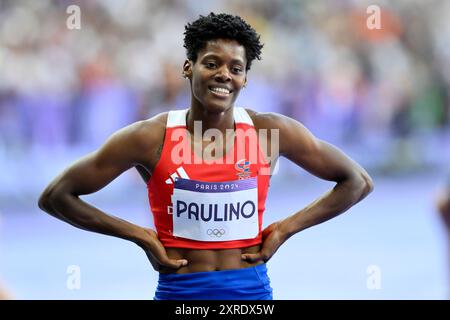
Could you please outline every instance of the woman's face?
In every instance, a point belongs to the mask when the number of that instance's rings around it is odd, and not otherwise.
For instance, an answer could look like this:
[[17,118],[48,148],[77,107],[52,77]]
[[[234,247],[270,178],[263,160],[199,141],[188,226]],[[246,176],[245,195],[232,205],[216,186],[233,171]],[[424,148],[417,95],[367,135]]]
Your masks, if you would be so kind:
[[198,52],[197,60],[193,65],[191,60],[185,62],[184,70],[191,81],[192,103],[200,105],[210,113],[221,113],[232,107],[242,88],[246,81],[246,63],[245,48],[234,40],[220,39],[207,41],[206,47]]

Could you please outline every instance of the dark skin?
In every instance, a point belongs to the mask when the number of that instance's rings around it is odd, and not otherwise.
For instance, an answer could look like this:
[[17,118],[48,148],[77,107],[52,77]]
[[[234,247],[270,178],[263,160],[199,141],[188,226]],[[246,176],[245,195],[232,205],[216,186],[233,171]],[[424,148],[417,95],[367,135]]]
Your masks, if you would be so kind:
[[446,230],[450,231],[450,190],[446,188],[445,188],[438,194],[437,203],[437,208],[441,218],[446,228]]
[[[167,112],[150,119],[137,122],[120,130],[111,136],[101,148],[77,161],[52,181],[42,194],[39,201],[40,208],[50,214],[79,228],[129,240],[140,246],[146,253],[154,269],[162,273],[184,273],[244,268],[267,262],[284,242],[296,233],[337,216],[364,198],[372,189],[372,181],[366,171],[335,147],[314,137],[303,125],[293,119],[274,113],[258,113],[247,109],[257,129],[279,129],[279,154],[289,159],[312,174],[322,179],[336,182],[335,187],[306,207],[280,221],[273,223],[263,230],[263,244],[245,248],[218,250],[207,250],[172,248],[165,248],[159,240],[156,232],[110,215],[81,200],[79,196],[97,192],[125,171],[133,167],[137,169],[144,181],[148,180],[159,158],[164,140]],[[216,128],[224,133],[226,129],[234,129],[233,104],[247,80],[245,48],[233,40],[218,39],[208,42],[205,48],[199,51],[195,62],[186,60],[182,74],[191,82],[191,105],[187,117],[187,129],[193,133],[193,121],[202,121],[202,129]],[[231,94],[219,96],[210,91],[211,86],[225,87],[231,90]],[[196,141],[204,147],[213,142],[207,141]],[[271,164],[275,163],[277,158],[271,157]],[[267,146],[272,140],[269,134]]]

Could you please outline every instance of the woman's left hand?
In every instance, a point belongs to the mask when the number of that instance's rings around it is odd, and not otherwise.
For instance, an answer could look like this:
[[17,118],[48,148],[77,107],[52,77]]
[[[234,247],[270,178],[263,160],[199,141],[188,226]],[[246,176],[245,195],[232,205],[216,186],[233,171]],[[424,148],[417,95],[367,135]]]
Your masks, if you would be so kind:
[[261,250],[257,253],[252,254],[250,253],[242,254],[242,259],[248,262],[255,262],[262,261],[267,262],[275,253],[281,245],[285,242],[287,238],[282,230],[280,221],[273,223],[264,229],[262,233],[262,246]]

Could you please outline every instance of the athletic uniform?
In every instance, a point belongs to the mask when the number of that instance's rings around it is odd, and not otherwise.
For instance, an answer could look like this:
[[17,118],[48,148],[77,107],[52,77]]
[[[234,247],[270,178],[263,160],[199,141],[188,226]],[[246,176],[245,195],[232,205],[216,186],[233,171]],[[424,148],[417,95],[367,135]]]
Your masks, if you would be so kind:
[[[236,107],[233,110],[235,127],[234,143],[222,157],[215,158],[209,164],[193,151],[186,125],[186,120],[188,109],[171,111],[168,114],[164,142],[160,158],[147,185],[150,204],[156,229],[161,243],[166,247],[172,247],[196,249],[229,249],[253,246],[262,243],[262,224],[270,178],[269,172],[270,167],[264,156],[257,139],[257,134],[252,121],[245,109]],[[256,266],[242,269],[180,274],[160,274],[155,299],[272,299],[272,293],[265,263]]]

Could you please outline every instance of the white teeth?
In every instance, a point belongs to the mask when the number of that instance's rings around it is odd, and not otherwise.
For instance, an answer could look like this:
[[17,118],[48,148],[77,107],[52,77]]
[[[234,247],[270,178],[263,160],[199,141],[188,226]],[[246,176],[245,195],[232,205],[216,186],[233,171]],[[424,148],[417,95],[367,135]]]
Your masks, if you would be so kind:
[[220,88],[215,87],[215,88],[210,89],[215,92],[228,94],[231,92],[228,89]]

